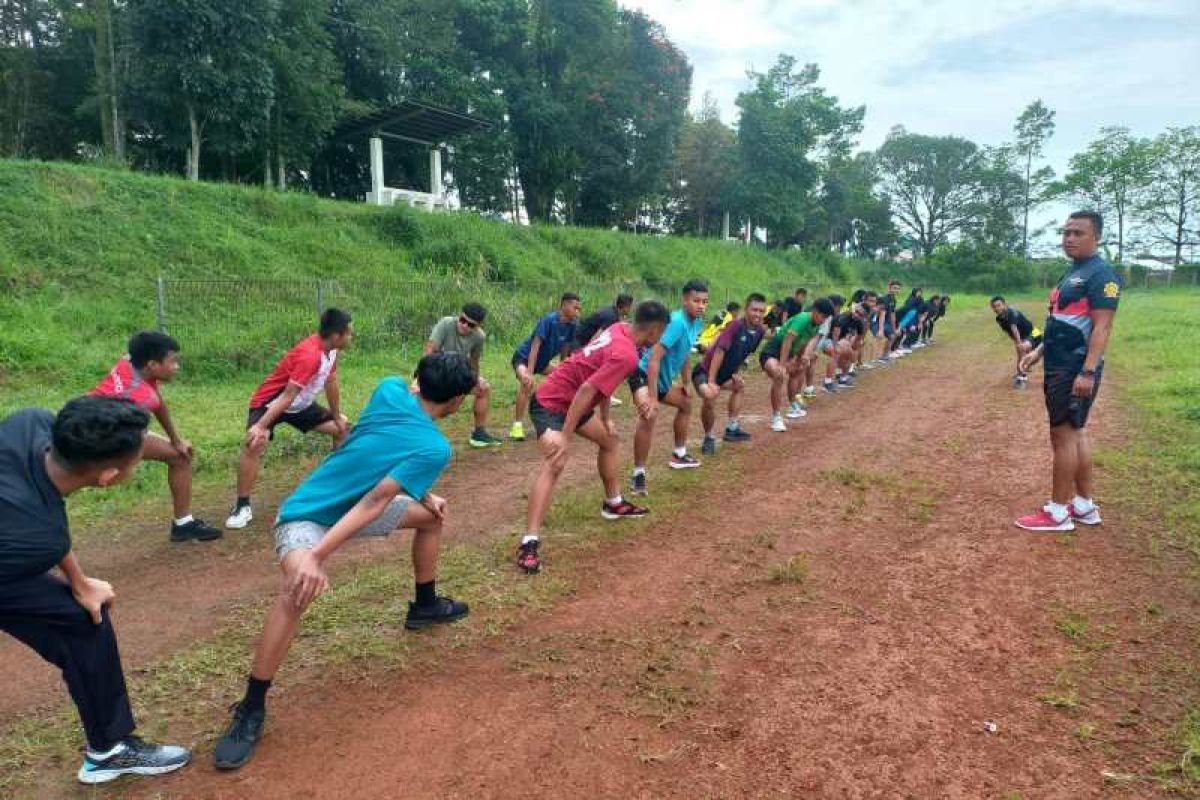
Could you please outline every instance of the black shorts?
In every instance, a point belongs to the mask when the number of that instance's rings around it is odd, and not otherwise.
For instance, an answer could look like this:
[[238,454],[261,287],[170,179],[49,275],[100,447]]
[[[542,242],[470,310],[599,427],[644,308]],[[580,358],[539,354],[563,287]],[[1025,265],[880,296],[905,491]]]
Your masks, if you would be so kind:
[[[636,394],[638,389],[648,386],[647,375],[643,370],[639,368],[628,378],[628,385],[632,394]],[[657,392],[657,399],[660,401],[664,400],[669,391],[660,391]]]
[[1023,341],[1029,343],[1032,348],[1035,349],[1042,344],[1043,338],[1041,335],[1028,337]]
[[783,361],[781,351],[769,348],[768,348],[759,353],[759,365],[765,369],[767,360],[774,358],[782,363]]
[[[708,383],[709,375],[707,371],[702,364],[696,364],[693,368],[691,376],[691,380],[698,393],[701,389],[701,387]],[[718,387],[724,387],[736,374],[737,370],[730,371],[726,371],[723,364],[716,382]]]
[[[269,432],[269,438],[273,439],[274,428],[281,423],[286,423],[303,433],[307,433],[322,424],[334,420],[333,413],[316,402],[296,413],[283,413],[271,424]],[[268,403],[256,408],[249,409],[247,419],[247,429],[258,423],[266,413],[271,400]]]
[[[561,431],[565,422],[566,414],[548,410],[540,404],[535,396],[530,398],[529,415],[530,419],[534,426],[536,435],[539,439],[547,430]],[[594,411],[590,411],[578,421],[577,429],[583,426],[592,418]]]
[[1069,423],[1073,428],[1082,429],[1086,424],[1092,406],[1100,388],[1102,373],[1102,366],[1097,369],[1092,394],[1087,397],[1075,397],[1072,392],[1073,384],[1082,367],[1054,368],[1046,368],[1044,374],[1044,393],[1050,428]]

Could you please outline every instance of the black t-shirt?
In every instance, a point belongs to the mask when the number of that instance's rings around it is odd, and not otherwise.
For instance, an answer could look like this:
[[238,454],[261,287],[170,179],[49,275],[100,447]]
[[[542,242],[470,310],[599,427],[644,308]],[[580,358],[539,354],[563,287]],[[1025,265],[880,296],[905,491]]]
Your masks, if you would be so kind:
[[48,476],[44,463],[55,416],[45,409],[25,409],[12,414],[0,422],[0,584],[42,574],[52,569],[67,555],[71,547],[65,504],[61,495]]
[[787,297],[783,302],[785,312],[789,318],[799,313],[803,310],[803,304],[794,297]]
[[1020,311],[1012,307],[1008,307],[1005,313],[1001,314],[996,317],[996,321],[1001,330],[1007,335],[1011,335],[1011,328],[1014,324],[1018,330],[1019,338],[1023,340],[1030,338],[1033,330],[1033,325]]
[[863,335],[865,331],[864,321],[859,319],[856,315],[851,312],[845,312],[835,318],[831,327],[838,330],[840,338],[845,338],[856,335]]
[[615,307],[610,306],[598,310],[581,321],[577,327],[575,342],[580,346],[586,345],[598,331],[606,329],[620,319]]
[[1071,270],[1065,275],[1051,294],[1049,315],[1046,322],[1044,337],[1045,347],[1045,367],[1049,369],[1066,368],[1077,369],[1085,359],[1092,328],[1091,311],[1103,309],[1116,311],[1123,281],[1108,262],[1097,254],[1073,264]]

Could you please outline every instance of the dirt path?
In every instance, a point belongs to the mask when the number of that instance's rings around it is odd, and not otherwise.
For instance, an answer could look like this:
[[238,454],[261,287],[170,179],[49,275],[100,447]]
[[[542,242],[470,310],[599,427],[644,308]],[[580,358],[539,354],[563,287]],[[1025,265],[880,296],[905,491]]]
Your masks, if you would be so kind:
[[[1042,500],[1048,461],[1039,392],[1012,393],[985,345],[946,341],[818,409],[801,429],[777,437],[759,427],[752,459],[723,476],[719,459],[705,465],[712,487],[676,519],[588,557],[589,582],[572,599],[426,674],[412,672],[352,686],[307,685],[280,697],[255,763],[235,775],[217,775],[202,754],[199,764],[177,776],[135,787],[150,796],[190,798],[453,797],[997,797],[1056,798],[1151,796],[1154,783],[1121,779],[1177,754],[1169,737],[1194,689],[1189,674],[1198,604],[1187,561],[1173,551],[1152,554],[1145,539],[1150,527],[1105,506],[1106,525],[1066,539],[1018,532],[1009,520]],[[1110,442],[1121,435],[1110,384],[1099,427]]]

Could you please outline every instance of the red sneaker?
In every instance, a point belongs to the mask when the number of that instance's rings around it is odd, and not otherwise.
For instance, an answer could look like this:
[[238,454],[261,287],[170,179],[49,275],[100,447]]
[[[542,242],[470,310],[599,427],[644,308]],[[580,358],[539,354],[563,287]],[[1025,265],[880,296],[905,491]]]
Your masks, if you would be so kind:
[[1089,526],[1097,526],[1103,522],[1098,510],[1098,506],[1093,505],[1092,509],[1085,513],[1079,513],[1072,502],[1068,507],[1070,520]]
[[603,517],[608,520],[616,520],[624,518],[638,518],[646,516],[649,512],[649,509],[635,505],[624,500],[620,504],[612,505],[607,500],[602,503],[601,513]]
[[541,564],[538,551],[540,540],[534,540],[520,545],[518,551],[516,561],[518,567],[528,573],[537,573],[540,569]]
[[1018,518],[1014,523],[1020,528],[1032,531],[1047,531],[1062,532],[1075,530],[1070,513],[1061,521],[1056,520],[1050,512],[1044,508],[1035,513]]

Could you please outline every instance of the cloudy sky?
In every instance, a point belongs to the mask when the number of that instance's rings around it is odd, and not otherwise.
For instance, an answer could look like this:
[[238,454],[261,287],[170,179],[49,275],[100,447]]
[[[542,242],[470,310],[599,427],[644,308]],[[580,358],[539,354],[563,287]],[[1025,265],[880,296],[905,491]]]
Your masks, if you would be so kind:
[[1039,97],[1056,111],[1057,132],[1047,147],[1047,158],[1061,176],[1070,155],[1083,148],[1102,126],[1120,124],[1145,137],[1171,126],[1200,125],[1200,0],[731,0],[620,0],[626,7],[639,8],[664,25],[671,39],[687,53],[694,66],[693,107],[708,90],[718,98],[726,122],[736,121],[734,98],[746,85],[747,69],[766,70],[781,51],[821,66],[821,84],[845,104],[867,106],[862,148],[876,148],[893,125],[902,124],[912,132],[961,135],[984,145],[1009,140],[1014,120],[1029,102]]

